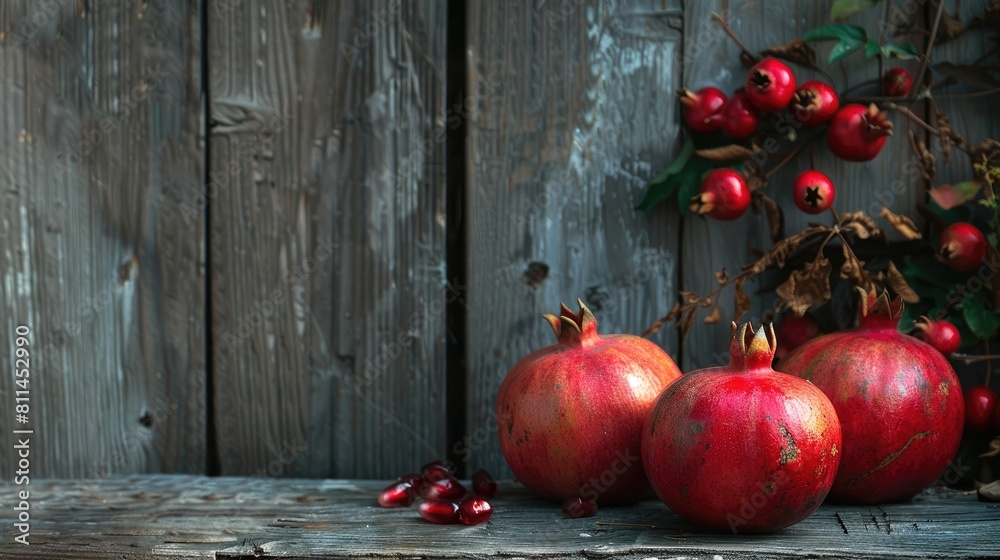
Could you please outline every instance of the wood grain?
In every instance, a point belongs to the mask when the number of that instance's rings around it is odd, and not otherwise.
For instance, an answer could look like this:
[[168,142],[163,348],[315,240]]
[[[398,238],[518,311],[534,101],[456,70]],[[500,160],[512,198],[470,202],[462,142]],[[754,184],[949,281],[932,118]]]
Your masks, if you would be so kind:
[[[203,171],[199,1],[116,4],[111,2],[5,2],[0,9],[0,96],[4,108],[0,123],[0,293],[3,319],[0,323],[0,403],[0,431],[34,427],[30,476],[99,477],[120,473],[169,472],[205,472],[205,350],[204,225],[201,214],[184,214],[186,198],[199,190]],[[30,424],[14,424],[14,332],[20,324],[30,328]],[[16,466],[10,444],[0,450],[0,477],[12,480]]]
[[[151,475],[111,479],[99,483],[51,480],[32,483],[30,546],[13,543],[15,532],[10,507],[0,511],[0,536],[6,560],[85,560],[118,557],[148,560],[162,558],[384,558],[415,557],[452,558],[691,558],[708,560],[722,556],[726,558],[982,558],[1000,555],[1000,545],[993,536],[1000,519],[1000,509],[969,496],[923,494],[912,503],[872,506],[824,505],[802,522],[772,535],[708,534],[684,523],[660,502],[652,499],[629,507],[603,508],[596,518],[564,520],[557,505],[532,498],[522,487],[504,483],[493,502],[494,512],[488,524],[470,527],[434,525],[421,520],[414,508],[384,509],[375,505],[375,497],[386,481],[306,480]],[[8,505],[14,501],[13,487],[0,488],[0,501]]]
[[445,88],[445,4],[438,2],[371,2],[226,3],[209,14],[209,60],[211,71],[211,165],[215,194],[209,199],[214,387],[221,467],[223,474],[318,476],[385,476],[405,472],[443,454],[445,432],[444,301],[452,295],[445,274],[443,138],[446,133]]
[[[679,79],[679,3],[654,1],[619,2],[604,1],[591,3],[474,3],[469,8],[470,91],[483,92],[469,121],[470,170],[469,415],[467,437],[453,445],[458,457],[468,462],[472,470],[482,466],[503,477],[508,471],[496,443],[495,399],[499,385],[509,369],[528,352],[555,342],[550,327],[540,316],[582,297],[595,312],[602,333],[628,332],[638,334],[673,303],[676,291],[678,231],[676,213],[663,206],[647,216],[635,212],[649,180],[667,165],[677,142],[678,126],[673,90]],[[678,350],[673,329],[666,329],[654,339],[673,355]]]
[[[829,22],[829,3],[769,1],[727,2],[717,1],[685,3],[684,85],[694,90],[711,84],[729,93],[743,85],[747,71],[739,62],[739,49],[712,19],[711,12],[719,12],[748,49],[755,52],[799,38],[812,29]],[[830,153],[822,137],[813,144],[814,168],[827,174],[838,188],[833,208],[839,212],[863,210],[876,219],[886,231],[892,229],[878,216],[883,204],[894,211],[914,216],[916,203],[925,200],[921,176],[905,166],[912,159],[907,131],[914,126],[900,116],[894,115],[895,135],[889,139],[879,156],[867,163],[843,162]],[[714,272],[726,267],[731,271],[756,259],[755,253],[772,247],[765,218],[750,212],[734,222],[719,222],[684,214],[681,279],[683,289],[705,294],[715,288]],[[819,67],[828,70],[831,77],[797,66],[793,67],[799,83],[814,79],[831,82],[838,91],[879,76],[878,63],[858,53],[831,67],[825,62],[831,43],[815,43]],[[810,222],[830,223],[829,215],[810,216],[797,210],[792,201],[791,186],[796,176],[811,166],[808,148],[771,178],[766,191],[785,209],[787,233],[802,231]],[[684,345],[684,370],[728,363],[728,321],[711,326],[697,325]],[[772,288],[757,278],[745,286],[754,304],[744,319],[759,323],[778,302]],[[850,17],[847,22],[865,27],[872,38],[879,38],[882,6]],[[733,303],[731,290],[720,298],[723,318],[732,317]],[[852,94],[880,95],[877,85]],[[918,62],[908,61],[895,63],[916,72]],[[837,318],[849,322],[853,316],[836,308]],[[778,127],[769,137],[779,137]],[[889,239],[900,239],[893,232]]]

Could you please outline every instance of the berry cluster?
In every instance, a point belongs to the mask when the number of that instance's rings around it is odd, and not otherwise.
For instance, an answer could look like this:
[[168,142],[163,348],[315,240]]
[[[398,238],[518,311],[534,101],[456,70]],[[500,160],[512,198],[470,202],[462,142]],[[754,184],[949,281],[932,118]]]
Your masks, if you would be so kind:
[[417,508],[422,518],[430,522],[438,524],[455,524],[476,525],[488,521],[492,514],[492,505],[488,500],[496,494],[498,486],[495,480],[487,471],[480,469],[472,477],[473,496],[454,475],[452,469],[445,461],[434,461],[423,466],[420,473],[408,473],[398,478],[396,482],[383,489],[378,496],[378,504],[384,508],[407,507],[412,505],[418,496],[424,499]]
[[[892,123],[887,120],[887,114],[873,104],[869,106],[853,103],[841,107],[838,94],[829,84],[819,81],[809,81],[797,86],[796,77],[790,68],[781,61],[769,57],[757,62],[749,71],[744,85],[729,98],[716,87],[705,87],[695,92],[684,88],[678,91],[687,126],[695,132],[708,133],[720,131],[733,140],[745,140],[757,134],[761,121],[761,113],[789,111],[793,118],[809,128],[826,127],[826,141],[831,151],[845,161],[868,161],[877,156],[892,130]],[[716,169],[702,179],[698,193],[691,201],[690,209],[718,220],[733,220],[743,215],[751,203],[751,191],[744,177],[733,169]],[[810,170],[799,175],[794,184],[793,197],[797,207],[808,214],[818,214],[830,208],[836,195],[833,183],[824,173]],[[912,89],[912,81],[906,69],[893,68],[886,73],[882,81],[884,92],[890,96],[906,96]]]

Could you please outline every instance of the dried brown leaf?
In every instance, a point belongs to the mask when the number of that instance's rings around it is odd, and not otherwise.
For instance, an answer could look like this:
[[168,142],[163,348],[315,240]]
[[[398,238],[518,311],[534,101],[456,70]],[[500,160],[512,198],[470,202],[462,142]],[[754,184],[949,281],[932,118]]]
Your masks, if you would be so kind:
[[922,235],[912,220],[906,216],[894,213],[884,206],[881,212],[881,217],[887,221],[898,232],[909,240],[917,240],[922,238]]
[[912,128],[909,132],[910,143],[914,153],[918,158],[921,169],[922,177],[927,181],[932,181],[936,175],[936,159],[933,153],[928,149],[924,140],[917,138]]
[[818,69],[816,65],[816,53],[806,42],[800,39],[796,39],[786,45],[779,45],[771,47],[761,52],[761,56],[772,56],[815,69]]
[[699,149],[694,152],[695,155],[713,161],[724,161],[738,159],[746,159],[754,156],[754,150],[745,146],[737,144],[731,144],[729,145],[713,148]]
[[743,285],[746,279],[745,278],[735,282],[735,300],[733,322],[738,322],[742,316],[746,314],[751,309],[751,302],[749,296],[744,292]]
[[721,313],[719,307],[716,305],[712,310],[710,314],[704,318],[704,324],[709,325],[718,323],[721,319]]
[[765,210],[767,219],[769,226],[772,243],[776,242],[785,236],[784,227],[785,226],[783,212],[781,208],[776,201],[765,195],[761,195],[761,201]]
[[982,486],[977,491],[977,497],[980,501],[989,502],[1000,502],[1000,480],[998,480]]
[[844,262],[841,267],[840,272],[840,278],[851,281],[855,286],[866,287],[870,282],[867,272],[864,269],[864,262],[857,259],[845,242],[842,247],[844,258]]
[[776,288],[776,293],[782,300],[784,305],[800,316],[810,309],[820,307],[832,298],[829,277],[832,267],[830,261],[821,255],[819,258],[806,264],[803,269],[793,271],[787,281]]
[[[939,111],[936,118],[938,129],[940,134],[939,137],[944,157],[944,163],[946,164],[950,162],[950,147],[951,143],[950,141],[951,133],[953,132],[950,126],[950,118],[945,114]],[[913,134],[912,129],[910,134]]]
[[885,283],[888,288],[905,302],[910,304],[914,304],[920,301],[919,295],[909,286],[904,277],[891,260],[885,274]]
[[680,339],[683,341],[686,337],[690,331],[693,326],[694,321],[696,313],[694,308],[689,310],[685,312],[683,316],[683,322],[678,321],[678,326],[681,330]]
[[[957,37],[967,30],[967,25],[944,10],[942,12],[941,19],[938,26],[938,31],[935,40],[935,45],[949,41]],[[939,0],[932,0],[929,9],[929,13],[933,14],[937,12]]]
[[841,227],[848,230],[857,235],[857,230],[857,226],[850,226],[850,224],[859,224],[866,232],[866,236],[858,235],[860,239],[874,238],[885,239],[885,235],[873,219],[861,211],[857,211],[844,214],[841,220]]
[[844,225],[841,229],[859,239],[868,239],[870,236],[868,229],[862,224],[856,222],[852,222]]
[[681,303],[676,303],[668,314],[653,322],[641,335],[644,337],[649,335],[658,333],[663,325],[678,318],[681,312]]
[[720,284],[724,284],[729,278],[727,270],[724,267],[722,270],[715,273],[716,281]]

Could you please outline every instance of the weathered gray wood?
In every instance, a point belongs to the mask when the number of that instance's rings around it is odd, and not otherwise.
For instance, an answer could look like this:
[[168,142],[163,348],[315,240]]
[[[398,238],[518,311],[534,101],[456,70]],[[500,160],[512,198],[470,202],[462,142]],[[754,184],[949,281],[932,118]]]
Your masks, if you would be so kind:
[[[0,379],[0,433],[25,426],[14,423],[15,335],[18,325],[30,327],[30,428],[34,428],[30,476],[103,477],[116,473],[205,472],[205,351],[204,226],[201,213],[185,214],[185,206],[199,189],[203,172],[199,1],[184,2],[40,2],[5,2],[0,8],[0,271],[0,361],[5,367]],[[0,479],[12,480],[17,467],[11,444],[0,449]]]
[[[739,48],[712,19],[711,12],[720,12],[749,50],[756,52],[800,38],[808,31],[829,22],[830,2],[781,1],[727,2],[716,1],[685,3],[684,85],[692,89],[713,85],[728,93],[743,85],[747,72],[739,62]],[[898,115],[892,117],[896,135],[889,139],[878,157],[867,163],[842,162],[830,153],[822,137],[812,145],[816,169],[827,174],[838,188],[833,208],[839,212],[863,210],[891,230],[878,216],[883,203],[892,210],[913,216],[916,203],[925,199],[921,175],[902,171],[911,158],[908,131],[913,125]],[[704,294],[716,288],[714,273],[724,267],[731,271],[756,259],[754,252],[771,248],[766,217],[749,212],[734,222],[719,222],[685,214],[680,285],[685,289]],[[800,232],[810,222],[830,223],[830,214],[811,216],[798,211],[791,199],[791,185],[798,174],[811,167],[808,148],[771,178],[766,192],[784,207],[788,233]],[[727,363],[728,321],[711,326],[696,324],[684,346],[684,370]],[[828,70],[838,91],[879,76],[876,60],[857,53],[831,68],[825,63],[830,44],[816,44],[819,66]],[[778,302],[772,290],[754,294],[762,285],[759,278],[745,285],[754,305],[744,319],[758,322]],[[866,27],[871,38],[881,37],[882,6],[849,18],[848,22]],[[814,79],[831,81],[820,73],[793,65],[799,83]],[[732,317],[733,303],[731,288],[720,299],[723,318]],[[864,89],[850,95],[881,95],[877,87]],[[916,73],[918,62],[909,61],[898,63]]]
[[214,385],[222,473],[315,476],[384,476],[411,470],[417,462],[443,455],[445,431],[444,302],[449,295],[445,269],[444,173],[446,5],[435,1],[222,3],[210,12],[211,167],[215,189],[209,200]]
[[[36,481],[31,487],[29,547],[12,542],[15,532],[11,507],[0,510],[0,535],[5,559],[190,558],[302,558],[385,557],[484,558],[488,557],[573,558],[718,558],[794,558],[839,557],[862,558],[983,558],[1000,554],[1000,544],[994,537],[1000,514],[996,505],[978,502],[970,495],[948,497],[925,494],[913,503],[869,507],[825,505],[803,522],[775,534],[753,536],[704,533],[685,524],[656,499],[630,506],[602,509],[594,519],[563,520],[558,505],[533,499],[521,486],[502,484],[500,493],[493,501],[494,513],[488,524],[471,527],[433,525],[420,519],[415,507],[389,510],[376,506],[375,497],[386,481],[304,480],[153,475],[105,480],[101,482]],[[0,488],[1,503],[14,504],[13,487]]]
[[[655,1],[548,2],[477,2],[469,5],[469,86],[476,109],[469,120],[470,210],[469,376],[468,435],[453,445],[459,459],[498,473],[509,472],[496,443],[495,400],[498,387],[510,367],[531,351],[555,342],[550,328],[540,315],[558,311],[561,300],[575,308],[575,298],[583,298],[596,313],[601,333],[640,332],[673,304],[676,292],[678,229],[677,214],[663,205],[647,217],[634,211],[650,179],[668,164],[678,139],[678,118],[673,91],[679,80],[680,3]],[[677,351],[675,331],[667,328],[653,339],[673,355]],[[532,280],[531,262],[547,266],[548,278]]]

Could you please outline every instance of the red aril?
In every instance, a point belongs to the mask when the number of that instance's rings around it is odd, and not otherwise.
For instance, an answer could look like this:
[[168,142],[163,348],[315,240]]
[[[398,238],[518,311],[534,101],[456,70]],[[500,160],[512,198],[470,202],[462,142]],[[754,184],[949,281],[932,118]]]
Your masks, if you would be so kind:
[[485,469],[479,469],[473,474],[472,483],[473,492],[478,496],[485,498],[492,498],[497,492],[498,486],[493,477]]
[[745,213],[751,202],[751,195],[748,185],[741,174],[731,169],[716,169],[706,175],[702,181],[697,195],[691,199],[690,210],[695,213],[706,214],[715,219],[725,221],[736,219]]
[[559,342],[533,352],[514,365],[500,387],[497,402],[500,447],[516,478],[534,493],[546,499],[561,501],[570,497],[583,497],[602,504],[634,502],[648,492],[649,487],[638,455],[643,422],[653,402],[667,384],[681,375],[674,361],[655,343],[633,335],[598,335],[596,318],[579,299],[580,311],[576,314],[563,305],[560,317],[545,315]]
[[732,139],[745,139],[753,135],[759,124],[760,118],[758,109],[751,104],[745,93],[737,92],[724,106],[720,117],[722,131]]
[[776,323],[774,327],[777,344],[775,355],[776,362],[782,359],[799,346],[823,334],[823,330],[818,320],[811,313],[807,313],[802,316],[792,314],[784,316]]
[[378,504],[382,507],[388,508],[401,507],[407,507],[411,505],[415,499],[415,492],[409,483],[405,482],[397,482],[387,487],[381,491],[378,497]]
[[754,106],[763,111],[780,111],[787,107],[796,90],[796,82],[794,74],[787,65],[774,58],[764,58],[750,69],[746,79],[746,95]]
[[801,85],[793,96],[790,108],[793,116],[800,122],[809,127],[818,127],[831,120],[840,107],[839,98],[835,90],[828,84],[818,81],[810,81]]
[[833,184],[829,177],[822,173],[814,170],[808,170],[801,173],[793,183],[793,201],[799,209],[809,214],[817,214],[828,210],[832,205],[836,192]]
[[918,331],[916,334],[917,338],[929,344],[947,357],[959,349],[961,345],[961,336],[959,331],[955,325],[948,321],[944,320],[931,320],[925,316],[921,316],[915,323],[915,327]]
[[713,87],[706,87],[694,92],[684,88],[676,91],[684,110],[685,123],[693,130],[699,132],[713,132],[719,130],[721,125],[721,112],[727,100],[723,92]]
[[907,500],[934,482],[944,471],[959,445],[964,415],[963,397],[957,376],[946,358],[937,350],[916,338],[902,334],[897,329],[903,307],[902,301],[872,292],[862,296],[859,327],[825,335],[802,345],[778,364],[779,369],[810,381],[828,396],[836,409],[843,431],[843,450],[840,467],[830,497],[853,503],[880,503]]
[[430,499],[436,499],[452,501],[456,501],[461,499],[467,495],[467,489],[458,480],[450,476],[447,478],[435,481],[426,485],[421,493],[422,497]]
[[450,465],[444,461],[438,460],[426,464],[422,467],[421,471],[425,479],[429,482],[433,482],[447,478],[454,474]]
[[434,499],[429,499],[420,503],[418,507],[420,515],[426,520],[432,523],[441,524],[451,524],[459,522],[459,504],[449,501]]
[[738,327],[733,323],[729,365],[688,372],[664,390],[643,428],[642,459],[655,493],[679,516],[702,527],[720,531],[747,532],[774,531],[803,520],[821,504],[833,483],[840,457],[841,431],[833,405],[819,389],[801,379],[771,370],[776,343],[773,329],[769,325],[754,332],[750,323]]
[[562,511],[564,518],[581,518],[592,517],[596,515],[598,508],[596,504],[592,501],[586,501],[579,497],[572,497],[563,501],[562,506]]
[[492,505],[485,499],[474,497],[467,497],[459,505],[459,520],[466,525],[475,525],[483,523],[489,520],[493,512]]
[[828,146],[835,155],[847,161],[869,161],[878,155],[888,136],[892,134],[892,123],[887,120],[887,113],[879,110],[874,103],[867,107],[859,104],[848,104],[840,109],[830,122],[826,135]]
[[941,233],[940,240],[938,258],[956,270],[965,271],[977,268],[986,256],[987,244],[986,238],[978,228],[971,224],[964,222],[956,222],[946,227]]
[[976,386],[967,392],[965,400],[965,428],[971,432],[987,433],[992,432],[998,399],[997,393],[987,386]]

